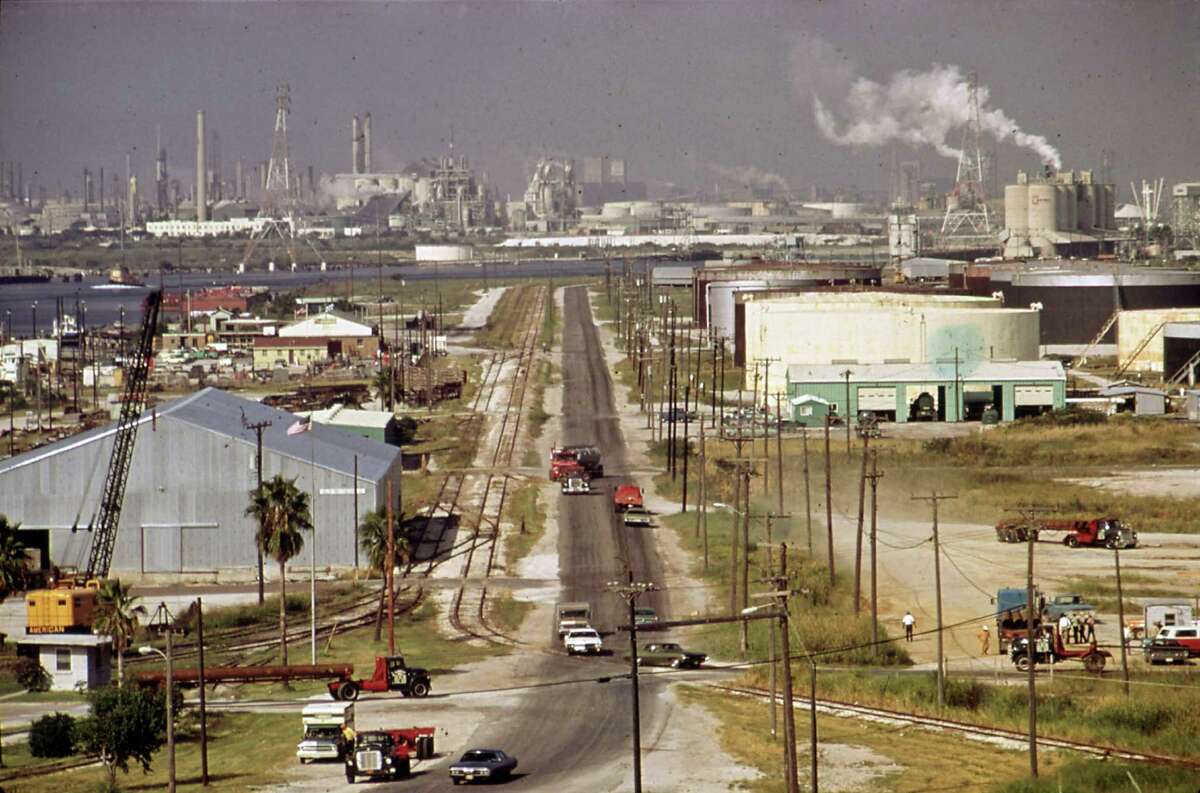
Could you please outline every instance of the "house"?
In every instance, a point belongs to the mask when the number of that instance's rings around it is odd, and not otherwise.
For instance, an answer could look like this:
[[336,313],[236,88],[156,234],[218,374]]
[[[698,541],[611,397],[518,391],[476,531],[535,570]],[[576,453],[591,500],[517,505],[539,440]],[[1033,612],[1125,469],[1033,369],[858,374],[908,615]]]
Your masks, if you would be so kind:
[[107,685],[112,680],[112,638],[105,635],[58,633],[46,634],[28,634],[17,642],[17,655],[37,659],[50,680],[50,691],[74,691],[81,688],[90,690]]

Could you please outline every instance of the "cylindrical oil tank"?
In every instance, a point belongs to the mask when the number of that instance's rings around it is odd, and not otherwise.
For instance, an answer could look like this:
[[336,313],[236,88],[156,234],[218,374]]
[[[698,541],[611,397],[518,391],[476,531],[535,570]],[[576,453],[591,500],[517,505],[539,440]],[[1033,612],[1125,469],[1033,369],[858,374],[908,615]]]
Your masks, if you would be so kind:
[[1115,188],[1110,183],[1102,186],[1104,205],[1101,217],[1102,227],[1105,229],[1112,229],[1116,228],[1115,219]]
[[1031,232],[1042,233],[1053,231],[1056,227],[1057,217],[1056,213],[1057,193],[1054,185],[1046,184],[1033,184],[1028,186],[1029,204],[1029,228]]
[[1096,185],[1090,184],[1077,185],[1078,211],[1078,218],[1077,229],[1086,232],[1093,230],[1097,226],[1096,217],[1096,210],[1097,194]]
[[1027,185],[1006,185],[1005,190],[1005,227],[1012,233],[1026,234],[1029,229],[1029,190]]

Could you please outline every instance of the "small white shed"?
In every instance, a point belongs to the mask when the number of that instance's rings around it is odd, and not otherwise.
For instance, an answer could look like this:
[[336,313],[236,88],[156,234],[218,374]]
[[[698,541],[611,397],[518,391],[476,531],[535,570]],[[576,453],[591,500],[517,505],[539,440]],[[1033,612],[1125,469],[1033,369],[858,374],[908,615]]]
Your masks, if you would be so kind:
[[79,687],[94,689],[109,684],[112,678],[112,639],[106,635],[80,634],[29,634],[17,641],[18,654],[37,658],[51,681],[51,691],[73,691]]

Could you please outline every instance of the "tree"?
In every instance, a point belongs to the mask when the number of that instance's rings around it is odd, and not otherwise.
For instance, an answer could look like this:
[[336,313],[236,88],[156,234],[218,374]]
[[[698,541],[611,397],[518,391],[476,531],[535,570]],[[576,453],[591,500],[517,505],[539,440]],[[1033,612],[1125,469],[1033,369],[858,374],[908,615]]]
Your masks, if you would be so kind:
[[[384,576],[384,583],[380,591],[380,598],[375,623],[375,641],[379,640],[382,628],[382,619],[387,595],[386,572],[387,556],[387,517],[385,508],[367,513],[359,529],[359,545],[366,555],[370,569]],[[404,564],[409,562],[410,547],[406,538],[397,534],[394,538],[394,548],[397,560]],[[403,525],[402,513],[395,517],[396,526]]]
[[9,595],[24,588],[28,567],[27,547],[20,538],[18,531],[20,523],[9,523],[7,516],[0,514],[0,603]]
[[146,617],[147,611],[144,606],[136,604],[137,598],[130,596],[130,587],[121,583],[119,579],[111,579],[103,581],[97,594],[97,600],[93,623],[93,631],[98,634],[106,634],[112,637],[114,652],[117,658],[118,673],[117,686],[123,686],[123,655],[130,645],[139,623],[139,617]]
[[106,767],[109,778],[109,789],[115,789],[117,769],[128,774],[130,760],[140,763],[144,772],[149,772],[153,755],[164,743],[166,723],[164,692],[160,689],[147,689],[135,686],[126,689],[107,686],[89,693],[90,714],[77,722],[77,735],[80,746],[89,753],[97,755]]
[[281,661],[286,666],[288,662],[286,635],[287,626],[286,603],[286,564],[303,550],[304,540],[301,530],[312,530],[312,526],[308,495],[295,486],[296,479],[286,479],[280,474],[270,480],[263,482],[261,487],[251,491],[251,504],[246,510],[246,515],[257,518],[259,525],[256,541],[263,554],[274,559],[279,566],[280,584],[279,619],[281,650]]

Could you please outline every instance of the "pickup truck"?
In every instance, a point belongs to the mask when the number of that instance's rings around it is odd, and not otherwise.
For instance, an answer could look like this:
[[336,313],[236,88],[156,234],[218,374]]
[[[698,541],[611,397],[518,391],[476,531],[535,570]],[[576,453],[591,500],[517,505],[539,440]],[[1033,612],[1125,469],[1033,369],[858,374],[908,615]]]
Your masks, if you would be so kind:
[[354,729],[354,703],[340,703],[316,703],[305,706],[302,712],[303,736],[297,747],[297,756],[302,764],[310,761],[325,760],[343,760],[347,749],[345,731]]
[[590,494],[591,490],[590,482],[586,479],[572,476],[561,480],[561,490],[562,494],[567,495]]
[[639,508],[643,507],[643,491],[636,485],[627,483],[620,485],[615,489],[613,499],[614,511],[618,513],[623,512],[631,508]]
[[588,627],[568,630],[563,638],[563,644],[569,655],[580,654],[599,654],[603,647],[601,638],[595,629]]
[[1075,594],[1053,595],[1045,605],[1043,612],[1046,621],[1056,620],[1064,614],[1087,613],[1092,613],[1096,612],[1096,606],[1087,602],[1082,595]]

